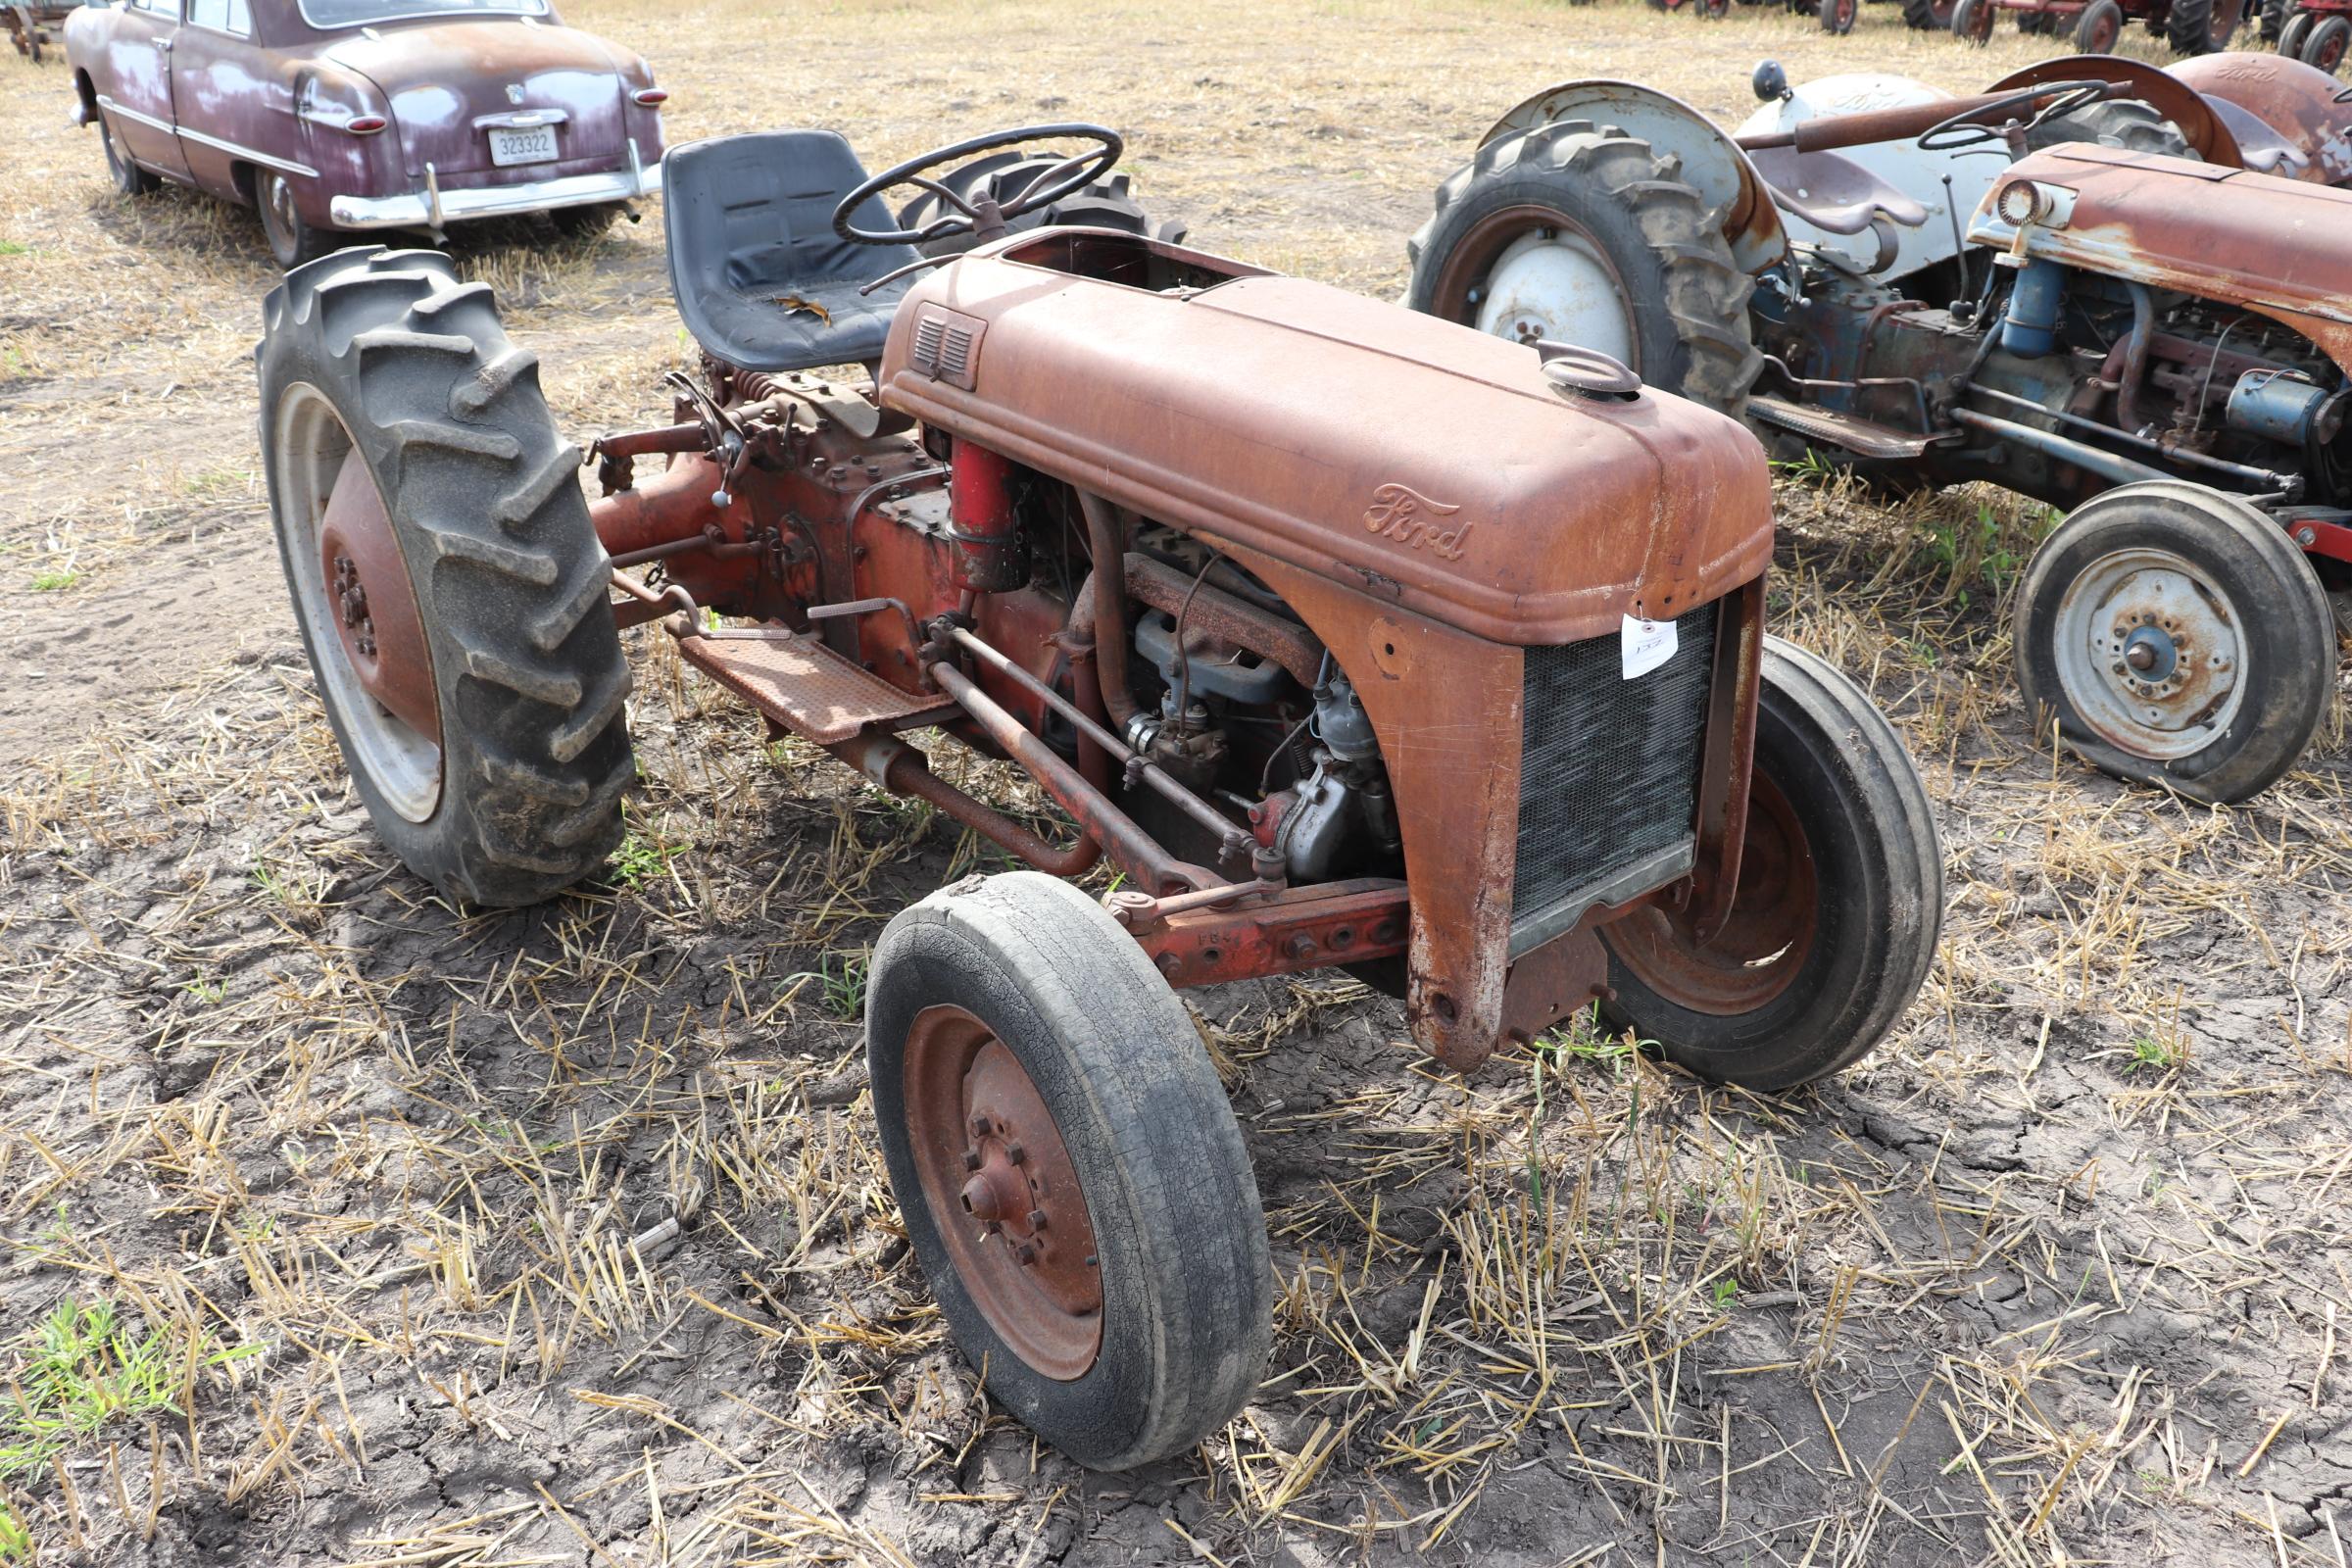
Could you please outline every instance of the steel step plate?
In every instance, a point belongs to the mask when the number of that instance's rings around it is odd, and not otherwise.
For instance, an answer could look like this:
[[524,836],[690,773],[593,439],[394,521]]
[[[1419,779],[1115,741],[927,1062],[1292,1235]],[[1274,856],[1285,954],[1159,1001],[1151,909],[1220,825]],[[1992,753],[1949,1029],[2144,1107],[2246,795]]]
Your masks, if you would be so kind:
[[1884,460],[1915,460],[1927,452],[1931,439],[1858,417],[1804,407],[1773,397],[1750,396],[1748,408],[1754,419],[1864,458]]
[[951,717],[957,710],[941,696],[908,694],[847,661],[810,635],[780,630],[730,629],[680,638],[679,649],[685,659],[792,732],[822,746],[845,741],[869,725],[903,729],[912,721]]

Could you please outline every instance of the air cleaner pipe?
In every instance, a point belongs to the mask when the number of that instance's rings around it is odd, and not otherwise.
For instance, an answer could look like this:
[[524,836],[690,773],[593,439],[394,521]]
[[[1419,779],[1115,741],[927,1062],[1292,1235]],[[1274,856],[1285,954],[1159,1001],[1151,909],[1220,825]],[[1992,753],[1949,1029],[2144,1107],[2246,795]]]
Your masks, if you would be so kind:
[[[2172,477],[2160,469],[2021,422],[1956,408],[1949,411],[1949,418],[1963,426],[2025,445],[2122,484]],[[2050,413],[2036,404],[2037,413]]]
[[1095,647],[1098,681],[1111,729],[1123,734],[1140,709],[1133,696],[1128,677],[1129,629],[1124,546],[1117,518],[1106,502],[1089,491],[1077,491],[1087,527],[1093,560]]
[[963,708],[997,745],[1021,766],[1106,850],[1114,860],[1160,896],[1171,888],[1205,889],[1224,885],[1223,879],[1207,869],[1175,859],[1101,792],[1089,785],[1079,771],[944,659],[932,666],[933,677],[950,698]]
[[[2297,483],[2288,475],[2166,445],[2161,441],[2100,423],[2068,411],[2054,410],[2029,399],[1980,384],[1968,388],[1971,395],[1986,397],[2138,446],[2184,465],[2212,469],[2263,488],[2263,493],[2292,493]],[[2168,477],[2149,469],[2138,477]]]
[[1074,877],[1093,867],[1102,857],[1101,845],[1092,834],[1084,834],[1068,848],[1056,849],[1019,823],[934,774],[923,752],[892,737],[864,731],[826,749],[889,792],[921,800],[1042,872],[1058,877]]
[[[969,631],[959,627],[950,630],[950,639],[989,666],[1038,697],[1096,744],[1218,839],[1224,853],[1247,858],[1255,844],[1252,836],[1153,762],[1083,712],[1079,708]],[[944,661],[931,666],[935,674],[951,668]]]

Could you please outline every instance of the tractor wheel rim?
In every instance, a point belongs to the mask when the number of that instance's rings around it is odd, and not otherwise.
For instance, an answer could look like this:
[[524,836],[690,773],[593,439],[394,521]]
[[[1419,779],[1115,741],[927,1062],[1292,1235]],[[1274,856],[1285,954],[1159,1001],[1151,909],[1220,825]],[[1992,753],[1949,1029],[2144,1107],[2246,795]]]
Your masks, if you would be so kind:
[[2135,548],[2101,556],[2076,576],[2061,599],[2054,629],[2057,674],[2072,710],[2100,737],[2134,757],[2173,760],[2201,751],[2226,731],[2243,703],[2241,614],[2218,586],[2179,554],[2157,549]]
[[279,401],[273,445],[274,484],[294,596],[326,696],[342,721],[353,760],[392,809],[409,821],[423,822],[437,809],[442,790],[442,755],[437,687],[413,586],[380,492],[338,414],[322,392],[298,382]]
[[1622,276],[1590,232],[1549,207],[1528,205],[1501,209],[1477,222],[1455,248],[1437,283],[1435,313],[1494,335],[1529,343],[1549,340],[1599,350],[1641,374],[1639,342]]
[[1818,873],[1808,839],[1788,798],[1765,773],[1753,772],[1739,882],[1730,917],[1709,941],[1699,941],[1687,911],[1652,907],[1603,929],[1615,956],[1658,997],[1690,1011],[1717,1016],[1744,1015],[1774,1001],[1792,984],[1813,951],[1819,903]]
[[909,1029],[903,1061],[907,1135],[926,1205],[965,1293],[1003,1343],[1040,1375],[1064,1383],[1082,1377],[1097,1361],[1102,1340],[1102,1295],[1095,1233],[1071,1154],[1033,1081],[1012,1053],[976,1015],[946,1004],[918,1012]]

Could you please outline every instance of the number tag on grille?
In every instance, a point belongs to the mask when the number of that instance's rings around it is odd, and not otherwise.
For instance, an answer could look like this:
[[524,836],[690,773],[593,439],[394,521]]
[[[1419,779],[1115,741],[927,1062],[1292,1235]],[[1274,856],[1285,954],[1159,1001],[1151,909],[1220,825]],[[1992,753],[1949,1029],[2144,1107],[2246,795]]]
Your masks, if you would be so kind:
[[1677,630],[1675,621],[1653,621],[1630,615],[1623,616],[1621,636],[1622,678],[1630,680],[1652,671],[1667,662],[1677,651]]

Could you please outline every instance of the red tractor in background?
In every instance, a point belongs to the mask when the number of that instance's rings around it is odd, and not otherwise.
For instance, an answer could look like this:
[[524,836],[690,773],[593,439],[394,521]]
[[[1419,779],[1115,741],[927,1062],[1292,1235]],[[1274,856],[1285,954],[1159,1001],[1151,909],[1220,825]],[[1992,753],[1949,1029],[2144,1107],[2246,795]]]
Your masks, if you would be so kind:
[[[1402,998],[1411,1038],[1461,1071],[1592,1006],[1696,1074],[1772,1091],[1839,1070],[1888,1034],[1924,981],[1940,924],[1941,861],[1927,797],[1894,733],[1852,681],[1763,631],[1773,523],[1763,452],[1740,425],[1566,345],[1525,346],[1124,228],[1022,225],[1107,177],[1122,143],[1101,127],[1057,124],[974,139],[868,177],[838,135],[793,131],[675,149],[664,171],[672,282],[700,361],[672,377],[675,421],[596,440],[597,502],[490,298],[436,253],[349,250],[292,271],[269,297],[260,359],[263,445],[284,567],[325,710],[377,832],[414,871],[469,905],[528,904],[594,874],[619,838],[633,765],[621,632],[648,624],[765,719],[1034,868],[955,883],[897,914],[875,947],[865,1007],[873,1110],[908,1238],[956,1341],[1004,1405],[1083,1464],[1119,1469],[1182,1450],[1235,1414],[1261,1377],[1274,1291],[1264,1220],[1241,1132],[1177,987],[1340,966]],[[953,747],[1017,763],[1070,821],[1059,842],[943,778],[931,759]],[[1071,144],[1009,182],[932,171],[1028,144]],[[925,193],[912,219],[879,199],[903,184]],[[1107,861],[1120,877],[1102,895],[1072,883]],[[862,363],[871,384],[815,373]]]
[[2262,38],[2273,43],[2278,56],[2297,60],[2333,75],[2341,66],[2352,43],[2352,0],[2266,0],[2261,11]]
[[2113,52],[2128,22],[2140,22],[2179,55],[2193,57],[2226,51],[2245,18],[2247,0],[1953,0],[1948,24],[1953,34],[1980,46],[1989,41],[1999,12],[2014,13],[2020,32],[2047,34],[2067,33],[2079,53],[2105,55]]

